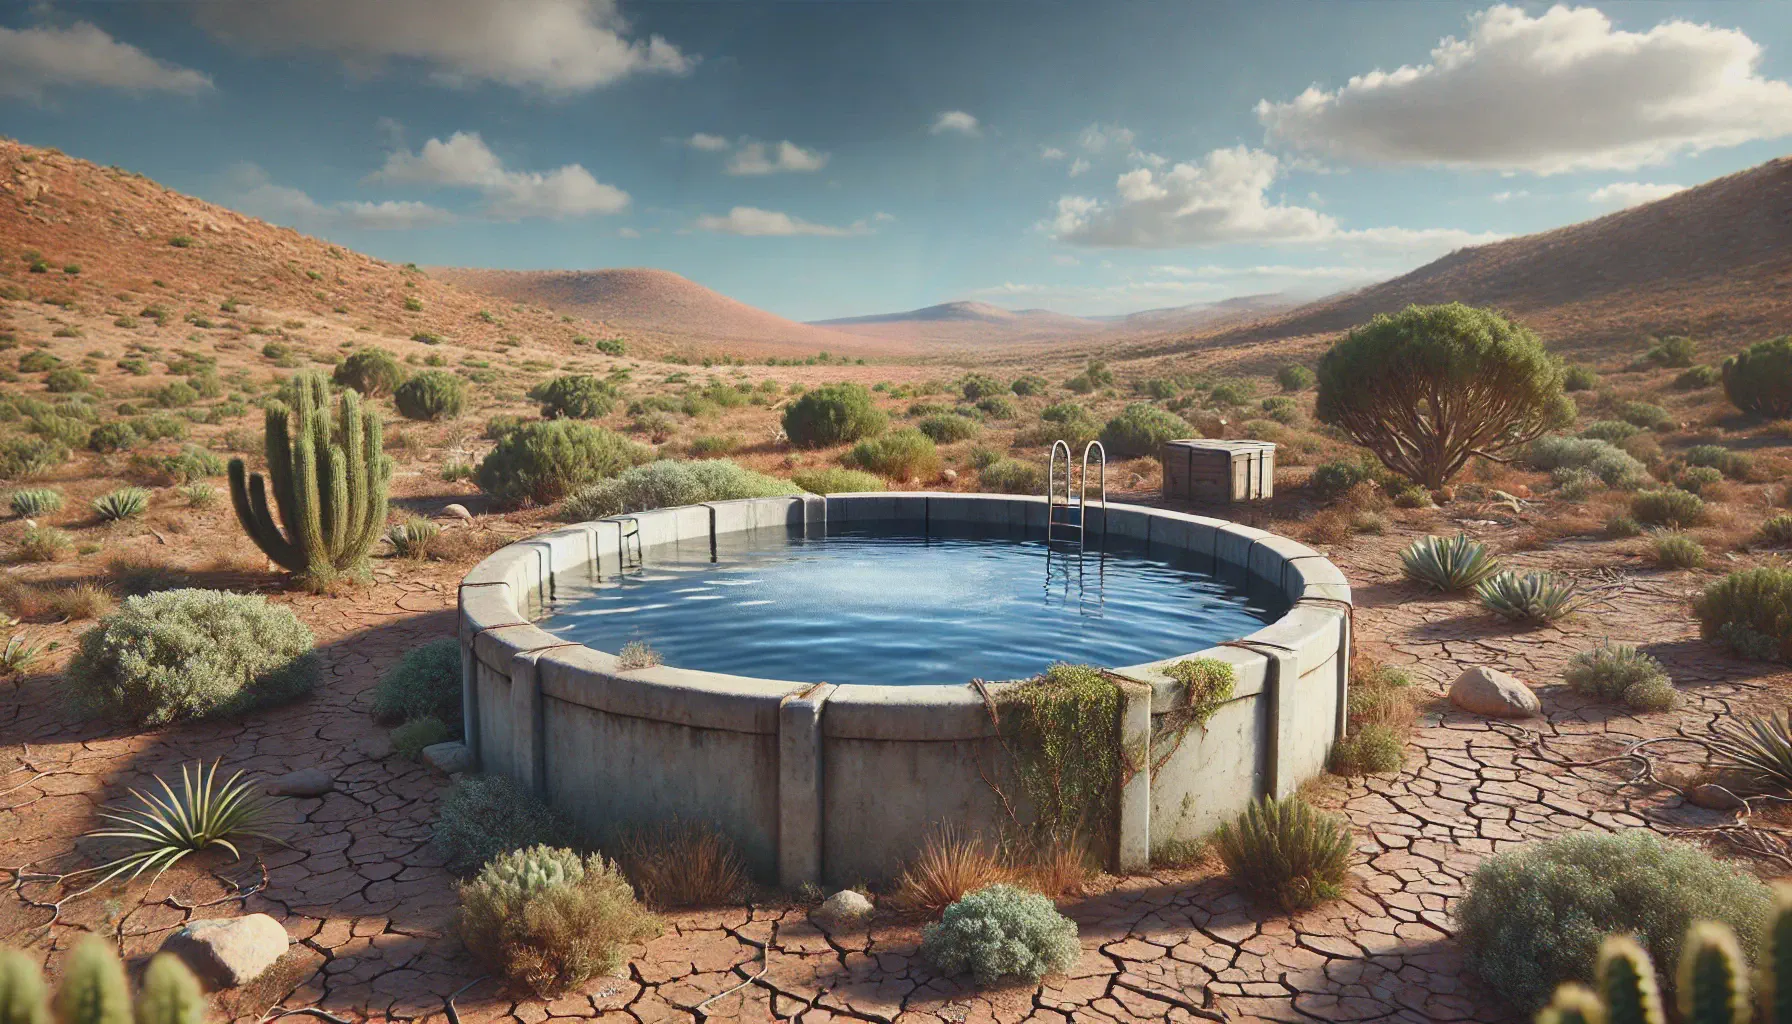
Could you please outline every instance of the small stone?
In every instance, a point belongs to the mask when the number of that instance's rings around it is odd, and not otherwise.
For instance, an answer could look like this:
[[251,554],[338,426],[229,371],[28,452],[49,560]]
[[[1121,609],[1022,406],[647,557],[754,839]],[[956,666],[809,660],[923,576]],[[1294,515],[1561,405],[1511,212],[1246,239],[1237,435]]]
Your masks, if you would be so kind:
[[393,745],[389,736],[384,732],[366,734],[355,740],[354,747],[371,760],[383,760],[393,754]]
[[442,509],[441,515],[460,519],[469,522],[473,521],[473,516],[465,506],[459,503],[450,503]]
[[875,908],[868,897],[853,890],[843,890],[831,896],[809,914],[810,920],[818,926],[830,931],[861,925],[870,918]]
[[1451,685],[1449,695],[1451,702],[1464,710],[1485,716],[1518,718],[1536,716],[1542,711],[1540,702],[1530,687],[1517,677],[1499,670],[1483,667],[1474,667],[1464,671]]
[[264,789],[268,794],[278,796],[312,797],[319,796],[332,790],[334,786],[334,777],[322,769],[313,767],[294,771],[278,777],[265,784]]
[[1687,791],[1686,796],[1687,801],[1698,807],[1713,810],[1736,810],[1745,808],[1746,804],[1740,797],[1727,789],[1711,783],[1706,783],[1694,787]]
[[200,979],[213,988],[235,988],[255,979],[286,952],[290,940],[285,928],[271,916],[259,913],[237,918],[193,920],[168,936],[161,948],[180,957]]
[[472,766],[472,756],[470,750],[465,743],[458,741],[449,741],[424,747],[421,752],[422,760],[446,774],[452,775],[471,770]]
[[1524,484],[1517,484],[1512,488],[1511,493],[1517,497],[1523,499],[1528,499],[1532,497],[1533,493],[1530,487]]
[[1437,488],[1429,494],[1434,504],[1442,505],[1455,501],[1455,494],[1454,489],[1448,486]]
[[948,468],[943,471],[942,478],[946,483],[955,483],[958,479],[959,475],[956,470]]

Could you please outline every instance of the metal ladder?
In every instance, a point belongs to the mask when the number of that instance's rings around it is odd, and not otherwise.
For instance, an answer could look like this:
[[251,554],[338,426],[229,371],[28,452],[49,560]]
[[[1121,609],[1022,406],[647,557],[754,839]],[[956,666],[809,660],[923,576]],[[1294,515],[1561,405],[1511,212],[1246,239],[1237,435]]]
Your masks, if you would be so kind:
[[[1091,441],[1086,445],[1082,458],[1080,484],[1073,495],[1074,464],[1071,449],[1066,440],[1054,440],[1048,467],[1048,512],[1047,535],[1048,548],[1054,542],[1070,543],[1074,538],[1080,552],[1087,549],[1089,503],[1087,478],[1091,455],[1096,456],[1098,473],[1098,507],[1101,513],[1099,546],[1105,547],[1106,522],[1105,449],[1099,441]],[[1065,467],[1062,502],[1057,495],[1057,462],[1062,449]]]

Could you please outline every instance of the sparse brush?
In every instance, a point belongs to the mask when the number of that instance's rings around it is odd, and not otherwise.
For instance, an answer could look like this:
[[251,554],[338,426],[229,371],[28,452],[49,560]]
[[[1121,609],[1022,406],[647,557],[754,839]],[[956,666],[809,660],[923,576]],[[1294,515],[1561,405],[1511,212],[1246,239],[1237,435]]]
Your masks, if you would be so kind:
[[631,671],[661,665],[663,660],[658,651],[645,641],[636,639],[626,642],[617,655],[617,668],[621,671]]
[[1574,655],[1563,674],[1564,682],[1574,691],[1602,700],[1622,704],[1635,710],[1656,711],[1674,707],[1678,698],[1668,674],[1657,660],[1629,645],[1608,643]]
[[1500,562],[1485,545],[1463,534],[1448,539],[1432,536],[1421,538],[1402,551],[1403,570],[1407,578],[1445,592],[1455,592],[1473,587],[1500,571]]
[[1792,569],[1779,565],[1767,565],[1729,574],[1706,588],[1694,601],[1693,609],[1700,622],[1702,637],[1709,641],[1718,641],[1739,655],[1762,660],[1785,660],[1792,652]]
[[1541,624],[1555,621],[1576,611],[1581,603],[1576,584],[1547,572],[1503,572],[1477,585],[1476,594],[1487,609],[1511,620]]
[[1744,716],[1733,722],[1718,721],[1713,727],[1713,739],[1709,741],[1716,762],[1720,765],[1743,773],[1754,779],[1783,791],[1792,790],[1792,714],[1769,714],[1765,716]]
[[1265,797],[1253,802],[1240,817],[1221,825],[1212,838],[1214,847],[1233,881],[1245,890],[1293,912],[1342,895],[1353,845],[1350,830],[1341,817],[1318,811],[1297,795],[1278,800]]
[[441,533],[440,527],[428,520],[420,517],[412,517],[403,523],[392,525],[387,532],[387,537],[399,557],[421,560],[428,557],[431,544]]
[[1605,536],[1612,538],[1626,538],[1638,536],[1642,533],[1642,526],[1633,517],[1623,514],[1614,514],[1607,519],[1604,529]]
[[1631,504],[1632,515],[1638,522],[1649,525],[1685,527],[1698,524],[1703,520],[1705,513],[1704,503],[1699,496],[1680,489],[1671,488],[1662,490],[1642,491],[1633,496]]
[[1792,515],[1778,514],[1763,522],[1759,530],[1759,534],[1763,542],[1779,546],[1792,544]]
[[1016,874],[1024,880],[1027,887],[1055,899],[1084,895],[1090,883],[1101,871],[1099,860],[1083,837],[1074,834],[1066,836],[1051,834],[1032,844],[1015,865]]
[[1674,481],[1676,487],[1687,492],[1705,497],[1711,496],[1717,487],[1725,481],[1725,475],[1713,466],[1688,466],[1678,473]]
[[61,618],[73,621],[89,620],[109,614],[115,606],[115,600],[112,594],[101,586],[91,583],[81,583],[71,586],[61,587],[51,590],[47,596],[47,602],[52,612]]
[[138,848],[94,870],[105,872],[104,880],[128,874],[127,881],[153,869],[156,877],[188,855],[218,845],[241,857],[237,842],[248,837],[279,841],[265,830],[271,806],[258,787],[239,771],[220,784],[216,778],[219,761],[209,766],[199,763],[181,766],[181,788],[177,791],[158,776],[153,780],[162,793],[129,790],[139,806],[105,809],[97,815],[112,825],[86,833],[86,837],[118,840]]
[[390,725],[431,715],[458,728],[462,717],[462,668],[459,641],[448,636],[411,649],[381,677],[375,689],[373,714],[376,721]]
[[426,715],[406,721],[391,731],[391,738],[394,752],[409,760],[418,760],[424,748],[455,739],[455,731],[441,719],[432,715]]
[[1399,734],[1389,726],[1372,722],[1363,725],[1334,745],[1328,760],[1328,771],[1346,778],[1399,771],[1404,763],[1403,742]]
[[976,835],[962,832],[951,826],[941,826],[926,835],[919,850],[904,862],[893,886],[892,900],[902,908],[934,916],[969,893],[1012,880],[1016,874],[1013,867],[997,846]]
[[216,488],[206,482],[196,482],[179,487],[178,492],[191,508],[201,509],[213,506],[218,498],[219,492]]
[[1705,563],[1706,552],[1697,539],[1687,534],[1679,532],[1660,532],[1654,539],[1653,546],[1655,557],[1661,565],[1672,568],[1689,569],[1701,567]]
[[72,542],[67,534],[53,527],[33,526],[26,529],[19,536],[16,551],[17,558],[23,561],[38,562],[48,562],[60,559],[72,548]]
[[735,844],[712,824],[675,821],[657,826],[632,830],[625,834],[619,846],[619,863],[649,904],[664,907],[689,906],[718,906],[733,903],[744,893],[749,883],[746,868]]
[[1747,454],[1731,450],[1715,444],[1704,444],[1691,447],[1685,452],[1684,459],[1688,466],[1716,468],[1726,477],[1739,480],[1747,479],[1753,468],[1753,461]]
[[10,495],[9,504],[14,515],[23,518],[35,518],[59,510],[63,504],[61,492],[48,488],[28,488],[15,491]]
[[11,636],[0,652],[0,677],[9,677],[22,674],[28,670],[35,662],[45,646],[43,642],[32,642],[22,633]]
[[990,986],[1003,977],[1015,976],[1034,982],[1046,974],[1070,970],[1081,954],[1076,924],[1058,913],[1051,901],[1042,895],[1000,883],[972,893],[948,907],[938,923],[924,927],[920,955],[944,975],[971,973],[978,985]]
[[472,480],[476,471],[472,464],[459,460],[451,460],[443,465],[441,472],[441,479],[445,482],[458,482]]
[[90,503],[101,521],[118,522],[140,518],[147,511],[152,493],[144,488],[124,487],[105,494]]
[[446,869],[459,876],[468,876],[499,855],[533,845],[561,846],[572,840],[573,828],[560,814],[500,775],[470,775],[461,777],[443,797],[432,832],[435,848],[443,855]]

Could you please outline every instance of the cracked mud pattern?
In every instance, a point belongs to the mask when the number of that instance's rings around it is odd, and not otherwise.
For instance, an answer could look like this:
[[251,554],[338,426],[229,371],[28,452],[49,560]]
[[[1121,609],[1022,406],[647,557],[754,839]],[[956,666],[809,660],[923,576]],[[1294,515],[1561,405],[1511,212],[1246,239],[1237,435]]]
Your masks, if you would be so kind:
[[[979,990],[933,973],[918,959],[919,924],[879,918],[868,931],[822,934],[797,907],[759,906],[666,914],[666,934],[633,950],[624,976],[597,979],[555,1000],[520,999],[483,980],[458,996],[465,1024],[571,1017],[639,1024],[726,1020],[1022,1022],[1232,1019],[1291,1021],[1497,1021],[1518,1019],[1466,969],[1452,938],[1451,910],[1480,857],[1515,844],[1583,828],[1651,827],[1665,832],[1720,824],[1730,816],[1689,806],[1663,790],[1624,785],[1623,765],[1568,766],[1610,755],[1638,737],[1705,734],[1718,716],[1777,707],[1782,680],[1699,643],[1685,603],[1703,577],[1626,565],[1582,574],[1599,600],[1564,627],[1514,631],[1462,600],[1426,596],[1398,581],[1396,551],[1411,535],[1363,539],[1334,556],[1357,588],[1359,650],[1411,669],[1430,692],[1400,774],[1323,783],[1315,798],[1348,814],[1358,841],[1353,883],[1345,899],[1292,917],[1249,904],[1209,867],[1128,878],[1062,907],[1080,925],[1084,954],[1072,972],[1033,984]],[[221,758],[226,769],[278,773],[317,765],[337,775],[336,792],[290,803],[289,846],[261,849],[267,884],[244,897],[229,886],[259,887],[256,866],[207,855],[146,882],[68,900],[51,926],[53,886],[28,884],[0,902],[0,942],[34,948],[52,967],[86,931],[115,936],[126,956],[145,956],[185,919],[264,911],[283,921],[296,944],[276,967],[248,987],[217,996],[219,1018],[258,1019],[272,1007],[317,1006],[342,1017],[446,1020],[442,999],[482,974],[452,938],[453,885],[427,841],[443,777],[395,756],[367,713],[377,675],[406,649],[453,630],[453,583],[386,578],[344,599],[287,595],[327,652],[331,671],[316,697],[243,721],[128,734],[79,723],[62,708],[53,675],[12,685],[1,708],[0,864],[64,872],[93,861],[71,838],[94,826],[97,807],[188,760]],[[1686,699],[1679,710],[1637,717],[1586,702],[1556,685],[1567,657],[1606,638],[1640,644],[1666,664]],[[1440,694],[1457,672],[1473,663],[1505,668],[1541,688],[1546,718],[1495,723],[1451,710]],[[1611,553],[1569,544],[1508,558],[1522,568],[1612,565]],[[1658,754],[1696,766],[1702,754],[1694,744],[1660,744]]]

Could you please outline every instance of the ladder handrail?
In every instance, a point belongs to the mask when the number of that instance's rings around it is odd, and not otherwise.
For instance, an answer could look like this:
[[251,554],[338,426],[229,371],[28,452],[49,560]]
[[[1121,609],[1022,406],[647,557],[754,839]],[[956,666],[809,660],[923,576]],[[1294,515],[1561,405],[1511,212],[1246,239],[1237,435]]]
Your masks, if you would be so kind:
[[1082,460],[1082,484],[1079,494],[1079,504],[1082,508],[1082,523],[1087,526],[1087,507],[1088,503],[1087,480],[1090,456],[1092,452],[1098,457],[1099,500],[1102,517],[1102,534],[1105,543],[1106,511],[1106,494],[1105,475],[1106,463],[1105,446],[1098,440],[1091,440],[1085,447]]
[[[1080,486],[1072,486],[1078,484],[1073,450],[1063,438],[1053,441],[1048,466],[1047,499],[1048,503],[1047,530],[1048,547],[1055,539],[1055,530],[1059,527],[1076,530],[1080,549],[1086,549],[1087,510],[1089,493],[1087,480],[1091,455],[1096,456],[1098,473],[1098,500],[1102,515],[1102,534],[1104,542],[1106,522],[1105,447],[1098,441],[1087,442],[1082,457]],[[1057,461],[1060,448],[1063,452],[1065,468],[1062,507],[1077,510],[1077,522],[1059,522],[1056,511],[1060,504],[1057,492]]]

